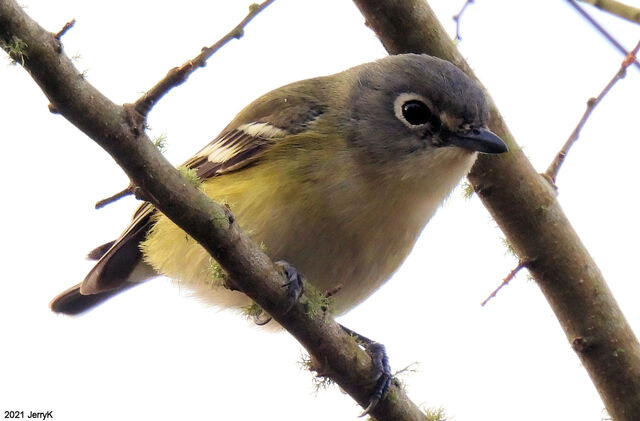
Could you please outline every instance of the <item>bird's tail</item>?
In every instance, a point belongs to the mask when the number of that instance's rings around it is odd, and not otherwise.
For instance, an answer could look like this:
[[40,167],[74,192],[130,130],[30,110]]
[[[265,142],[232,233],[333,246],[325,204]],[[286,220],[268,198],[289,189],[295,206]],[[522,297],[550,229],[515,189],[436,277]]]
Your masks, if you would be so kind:
[[98,261],[87,275],[83,282],[72,287],[61,293],[50,302],[51,311],[71,315],[76,315],[86,311],[98,305],[108,299],[140,283],[157,275],[152,268],[142,261],[142,254],[139,248],[139,244],[146,236],[153,223],[151,217],[155,211],[151,205],[145,203],[136,212],[132,222],[118,239],[100,246],[89,253],[87,258]]
[[50,303],[50,307],[53,312],[69,315],[77,315],[89,310],[125,290],[136,285],[136,283],[129,283],[118,289],[103,292],[89,295],[85,295],[81,294],[80,289],[82,282],[57,295]]

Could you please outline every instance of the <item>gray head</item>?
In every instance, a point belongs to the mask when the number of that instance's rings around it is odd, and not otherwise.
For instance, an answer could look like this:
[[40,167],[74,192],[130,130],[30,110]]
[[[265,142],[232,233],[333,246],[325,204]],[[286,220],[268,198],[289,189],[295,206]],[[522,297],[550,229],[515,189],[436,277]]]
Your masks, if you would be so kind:
[[367,152],[376,159],[453,146],[486,153],[499,153],[507,151],[506,144],[486,128],[489,113],[487,100],[482,90],[472,80],[452,63],[426,55],[404,54],[384,58],[380,60],[350,69],[354,82],[347,103],[351,131],[349,140],[356,144],[366,144]]

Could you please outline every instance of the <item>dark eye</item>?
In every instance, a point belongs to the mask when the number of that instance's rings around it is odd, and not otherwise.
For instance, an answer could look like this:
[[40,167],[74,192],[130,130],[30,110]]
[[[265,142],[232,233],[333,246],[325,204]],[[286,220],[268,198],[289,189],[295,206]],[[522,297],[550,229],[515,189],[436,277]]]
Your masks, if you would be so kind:
[[442,124],[438,114],[433,113],[430,102],[425,98],[418,94],[409,92],[400,94],[395,98],[393,107],[395,116],[399,120],[411,130],[417,130],[424,134],[435,134],[440,132]]
[[433,116],[430,110],[426,104],[421,101],[417,100],[410,100],[403,103],[401,107],[402,115],[407,122],[412,125],[417,126],[425,124],[433,120]]

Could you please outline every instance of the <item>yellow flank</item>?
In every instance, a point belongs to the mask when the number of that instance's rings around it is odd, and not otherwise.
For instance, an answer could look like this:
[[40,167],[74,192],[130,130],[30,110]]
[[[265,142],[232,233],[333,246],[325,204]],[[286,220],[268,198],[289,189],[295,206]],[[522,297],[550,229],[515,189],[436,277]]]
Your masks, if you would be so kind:
[[[229,173],[207,179],[201,184],[201,189],[215,201],[229,205],[242,229],[249,233],[258,244],[265,244],[265,250],[269,255],[270,245],[277,249],[282,248],[281,241],[286,241],[285,234],[279,235],[274,227],[287,222],[286,214],[297,213],[298,206],[303,205],[300,189],[306,183],[294,174],[296,168],[307,166],[311,172],[318,170],[318,154],[330,154],[340,146],[326,147],[337,139],[326,136],[313,140],[306,136],[303,147],[301,136],[290,136],[271,148],[258,165],[250,165]],[[157,212],[155,223],[147,237],[140,245],[145,260],[158,272],[167,276],[193,292],[195,296],[209,303],[224,307],[243,307],[251,303],[245,295],[225,288],[219,272],[211,270],[211,257],[197,242],[162,214]],[[326,149],[321,151],[320,142],[324,143]],[[303,240],[300,239],[299,247],[304,247]]]
[[[335,292],[335,313],[341,314],[363,300],[388,279],[410,251],[421,230],[442,200],[469,169],[475,158],[475,154],[458,148],[442,148],[425,156],[374,167],[356,161],[356,154],[344,145],[345,141],[334,136],[317,134],[313,139],[307,134],[283,137],[256,162],[231,172],[205,180],[201,187],[206,194],[216,201],[229,205],[239,224],[258,244],[264,244],[266,253],[274,260],[286,260],[297,268],[318,290]],[[244,294],[226,289],[220,280],[214,280],[208,253],[167,218],[158,213],[157,222],[141,246],[145,260],[157,271],[177,281],[207,303],[225,307],[241,307],[252,303]]]

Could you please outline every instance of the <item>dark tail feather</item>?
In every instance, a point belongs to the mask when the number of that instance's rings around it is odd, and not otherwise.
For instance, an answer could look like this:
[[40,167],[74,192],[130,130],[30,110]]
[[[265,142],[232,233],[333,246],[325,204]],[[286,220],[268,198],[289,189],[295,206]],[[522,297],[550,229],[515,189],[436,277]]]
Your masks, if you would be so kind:
[[98,260],[115,244],[116,240],[114,240],[106,243],[97,247],[90,252],[88,253],[87,258],[91,260]]
[[50,302],[50,307],[53,312],[71,315],[77,315],[91,309],[106,300],[138,284],[136,283],[124,283],[117,289],[90,295],[82,295],[80,292],[80,283],[61,293]]
[[90,258],[100,255],[99,260],[86,276],[80,288],[81,293],[85,295],[101,294],[113,290],[119,290],[127,284],[132,273],[142,259],[142,254],[138,245],[143,241],[152,225],[151,216],[154,209],[149,205],[138,211],[133,222],[121,236],[109,248],[110,242],[100,246],[88,254]]
[[85,278],[83,282],[68,289],[60,294],[49,304],[53,312],[73,315],[80,314],[94,307],[113,296],[157,275],[151,267],[142,262],[142,254],[139,248],[139,243],[143,241],[152,224],[151,217],[155,211],[150,204],[145,203],[138,208],[130,225],[117,240],[101,245],[89,253],[88,258],[98,261]]

